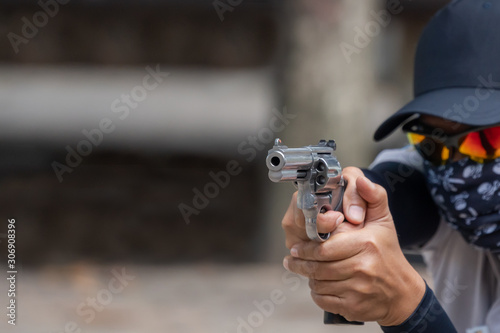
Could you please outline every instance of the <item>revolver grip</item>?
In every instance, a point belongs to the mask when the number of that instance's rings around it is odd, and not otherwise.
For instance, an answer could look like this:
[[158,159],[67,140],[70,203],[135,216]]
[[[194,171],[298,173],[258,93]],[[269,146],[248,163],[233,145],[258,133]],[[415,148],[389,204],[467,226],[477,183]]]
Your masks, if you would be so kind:
[[338,324],[358,325],[364,325],[364,322],[350,321],[349,321],[342,316],[338,314],[335,314],[324,311],[324,324],[333,324],[340,325]]
[[[329,312],[324,311],[324,324],[345,325],[364,325],[364,322],[350,321],[349,321],[342,316],[338,314],[334,314]],[[343,207],[342,202],[344,201],[341,199],[337,206],[335,210],[340,211],[338,212],[343,212]],[[344,180],[344,186],[342,189],[342,198],[344,194],[345,187],[347,187],[347,180]],[[321,238],[323,234],[319,234]]]

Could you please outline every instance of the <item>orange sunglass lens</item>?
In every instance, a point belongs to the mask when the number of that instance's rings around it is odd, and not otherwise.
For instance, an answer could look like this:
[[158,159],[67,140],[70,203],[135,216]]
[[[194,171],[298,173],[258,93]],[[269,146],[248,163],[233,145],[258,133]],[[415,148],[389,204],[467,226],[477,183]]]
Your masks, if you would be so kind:
[[461,153],[473,157],[471,158],[490,159],[500,157],[500,127],[493,127],[478,132],[474,132],[467,135],[464,139],[460,146],[459,150]]
[[450,157],[450,150],[446,147],[445,146],[442,150],[441,155],[441,161],[447,161]]
[[416,145],[422,142],[426,137],[423,135],[422,135],[415,133],[408,132],[407,135],[409,141],[411,145]]
[[410,144],[414,145],[425,159],[431,162],[436,165],[441,165],[443,162],[448,160],[450,152],[448,148],[443,145],[442,143],[438,142],[433,139],[420,134],[408,132],[407,135]]

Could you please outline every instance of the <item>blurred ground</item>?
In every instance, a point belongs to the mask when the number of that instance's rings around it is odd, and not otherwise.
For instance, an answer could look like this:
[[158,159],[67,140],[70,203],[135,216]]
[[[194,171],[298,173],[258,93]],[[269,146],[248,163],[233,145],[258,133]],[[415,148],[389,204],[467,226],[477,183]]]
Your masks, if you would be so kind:
[[[202,264],[182,266],[140,266],[134,265],[96,266],[84,263],[63,266],[47,266],[43,268],[20,270],[18,274],[17,289],[18,316],[16,327],[8,325],[4,314],[0,326],[0,332],[45,333],[75,332],[98,333],[160,332],[179,333],[226,333],[325,332],[355,333],[382,332],[377,324],[369,323],[361,327],[326,326],[322,324],[322,311],[310,300],[308,282],[282,269],[280,264],[266,265],[224,265]],[[5,295],[7,288],[6,279],[1,279],[0,284],[0,294]]]

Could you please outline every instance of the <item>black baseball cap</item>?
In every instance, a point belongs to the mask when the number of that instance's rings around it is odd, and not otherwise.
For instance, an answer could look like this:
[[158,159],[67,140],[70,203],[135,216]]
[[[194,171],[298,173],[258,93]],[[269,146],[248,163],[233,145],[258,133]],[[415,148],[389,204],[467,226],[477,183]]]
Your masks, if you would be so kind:
[[477,0],[455,0],[436,13],[424,30],[420,38],[415,57],[414,78],[414,99],[390,117],[376,130],[373,138],[377,141],[383,139],[406,120],[416,114],[432,115],[467,125],[478,126],[486,126],[500,123],[500,0],[481,1]]

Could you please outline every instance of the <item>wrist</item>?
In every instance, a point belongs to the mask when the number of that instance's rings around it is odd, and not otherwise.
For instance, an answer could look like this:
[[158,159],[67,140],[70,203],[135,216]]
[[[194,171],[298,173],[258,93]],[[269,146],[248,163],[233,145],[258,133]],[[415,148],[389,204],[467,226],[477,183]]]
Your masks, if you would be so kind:
[[378,324],[382,326],[398,326],[405,322],[416,310],[424,297],[426,289],[426,284],[422,277],[413,268],[408,262],[409,269],[406,270],[409,274],[401,278],[400,283],[401,288],[397,288],[398,292],[396,294],[386,317],[378,321]]

